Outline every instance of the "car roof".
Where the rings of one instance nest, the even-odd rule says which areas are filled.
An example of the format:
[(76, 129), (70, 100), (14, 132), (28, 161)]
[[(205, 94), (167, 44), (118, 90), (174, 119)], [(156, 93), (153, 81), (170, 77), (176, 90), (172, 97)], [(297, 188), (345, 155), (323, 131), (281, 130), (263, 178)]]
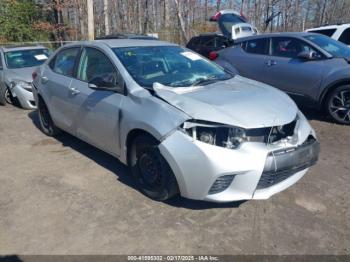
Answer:
[(156, 40), (133, 39), (132, 39), (100, 39), (100, 40), (76, 42), (65, 46), (72, 46), (87, 45), (85, 46), (98, 45), (103, 44), (109, 46), (110, 48), (131, 47), (137, 47), (158, 46), (179, 46), (177, 45), (172, 43)]
[(311, 35), (315, 35), (315, 33), (303, 32), (284, 32), (280, 33), (270, 33), (262, 34), (251, 36), (239, 38), (236, 41), (235, 39), (235, 43), (240, 43), (244, 41), (256, 39), (262, 38), (273, 37), (296, 37), (300, 38), (304, 36)]
[(194, 37), (198, 37), (213, 36), (225, 36), (221, 33), (217, 32), (209, 32), (207, 33), (203, 33), (196, 36)]
[(346, 24), (340, 24), (326, 25), (318, 27), (307, 29), (306, 31), (312, 30), (316, 30), (331, 29), (346, 28), (350, 27), (350, 24), (348, 23)]
[(47, 47), (40, 45), (31, 45), (33, 46), (27, 45), (23, 46), (17, 45), (9, 46), (11, 45), (7, 46), (0, 47), (4, 52), (15, 51), (31, 50), (42, 49), (48, 49)]
[(113, 33), (115, 34), (110, 34), (105, 36), (97, 37), (96, 40), (111, 39), (143, 39), (156, 40), (158, 39), (152, 36), (145, 35), (132, 33)]

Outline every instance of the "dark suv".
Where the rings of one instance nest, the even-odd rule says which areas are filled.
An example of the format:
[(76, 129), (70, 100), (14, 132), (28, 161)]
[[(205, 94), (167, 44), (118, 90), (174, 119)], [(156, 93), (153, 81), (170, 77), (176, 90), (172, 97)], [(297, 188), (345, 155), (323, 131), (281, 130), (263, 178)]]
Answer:
[(216, 33), (212, 33), (208, 34), (204, 34), (197, 36), (193, 37), (188, 43), (186, 46), (188, 48), (206, 57), (209, 57), (209, 54), (213, 51), (217, 51), (223, 49), (232, 45), (233, 41), (224, 36), (224, 35)]

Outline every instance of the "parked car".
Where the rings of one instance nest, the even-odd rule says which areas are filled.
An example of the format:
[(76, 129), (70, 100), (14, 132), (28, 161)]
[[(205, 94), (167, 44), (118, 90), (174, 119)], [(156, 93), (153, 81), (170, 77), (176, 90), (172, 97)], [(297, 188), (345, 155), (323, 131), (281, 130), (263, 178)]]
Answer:
[(257, 28), (250, 24), (243, 15), (233, 10), (228, 9), (226, 10), (222, 10), (218, 12), (210, 18), (210, 21), (217, 23), (219, 29), (223, 35), (232, 40), (235, 40), (240, 38), (258, 34)]
[(339, 24), (335, 25), (330, 25), (313, 28), (306, 30), (308, 32), (313, 33), (317, 33), (325, 35), (343, 43), (349, 46), (350, 48), (350, 24)]
[(145, 195), (155, 200), (165, 200), (179, 193), (183, 196), (192, 199), (223, 202), (247, 199), (266, 199), (290, 186), (300, 179), (317, 160), (319, 148), (315, 133), (295, 104), (286, 94), (269, 86), (226, 72), (220, 67), (195, 53), (177, 45), (160, 41), (144, 40), (101, 40), (99, 41), (77, 43), (62, 47), (42, 66), (33, 75), (34, 96), (37, 102), (41, 128), (46, 135), (53, 136), (63, 130), (109, 153), (129, 165), (136, 184)]
[(220, 51), (216, 54), (212, 54), (213, 59), (220, 65), (245, 77), (253, 79), (276, 87), (286, 92), (296, 100), (300, 104), (320, 109), (324, 109), (334, 121), (344, 124), (350, 124), (350, 50), (347, 46), (324, 35), (302, 32), (304, 33), (279, 33), (254, 36), (238, 40), (234, 46)]
[(209, 54), (213, 51), (218, 51), (222, 49), (230, 46), (233, 44), (233, 40), (230, 39), (226, 37), (221, 34), (215, 33), (210, 33), (206, 34), (202, 34), (198, 36), (192, 37), (191, 39), (186, 46), (188, 48), (208, 58), (209, 58)]
[(18, 102), (21, 107), (27, 109), (35, 109), (35, 103), (32, 92), (31, 79), (32, 81), (32, 74), (35, 68), (45, 62), (49, 56), (49, 50), (42, 46), (24, 46), (18, 47), (0, 47), (0, 105), (12, 104), (14, 101)]

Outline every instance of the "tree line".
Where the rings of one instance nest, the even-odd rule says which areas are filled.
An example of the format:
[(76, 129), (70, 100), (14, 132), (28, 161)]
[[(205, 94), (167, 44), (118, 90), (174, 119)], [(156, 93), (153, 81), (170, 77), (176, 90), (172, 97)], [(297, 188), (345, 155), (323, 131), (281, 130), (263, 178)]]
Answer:
[(350, 0), (0, 0), (0, 42), (49, 41), (62, 41), (83, 40), (98, 36), (120, 32), (130, 32), (143, 34), (152, 33), (157, 33), (161, 39), (181, 43), (187, 42), (192, 36), (205, 32), (217, 31), (216, 23), (209, 22), (209, 18), (219, 10), (226, 9), (233, 9), (241, 13), (262, 32), (289, 31), (303, 31), (308, 28), (329, 24), (350, 22)]

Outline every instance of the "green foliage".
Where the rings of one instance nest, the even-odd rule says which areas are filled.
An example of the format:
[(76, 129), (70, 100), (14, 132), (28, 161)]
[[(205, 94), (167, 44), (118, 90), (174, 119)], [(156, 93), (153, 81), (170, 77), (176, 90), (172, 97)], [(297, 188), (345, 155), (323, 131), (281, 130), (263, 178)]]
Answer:
[(42, 40), (47, 39), (47, 33), (44, 32), (35, 28), (35, 23), (40, 20), (40, 10), (35, 4), (34, 0), (0, 0), (0, 39), (7, 41), (13, 41), (17, 42)]

